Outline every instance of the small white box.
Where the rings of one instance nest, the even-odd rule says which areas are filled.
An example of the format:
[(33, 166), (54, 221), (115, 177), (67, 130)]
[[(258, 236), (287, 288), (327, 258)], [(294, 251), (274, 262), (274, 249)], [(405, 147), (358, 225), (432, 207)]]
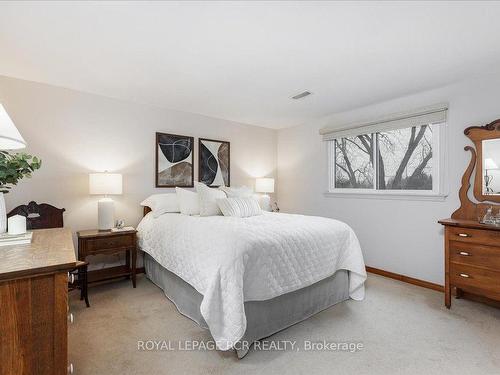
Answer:
[(8, 234), (11, 235), (17, 235), (26, 233), (26, 217), (21, 215), (15, 215), (9, 218), (8, 219)]

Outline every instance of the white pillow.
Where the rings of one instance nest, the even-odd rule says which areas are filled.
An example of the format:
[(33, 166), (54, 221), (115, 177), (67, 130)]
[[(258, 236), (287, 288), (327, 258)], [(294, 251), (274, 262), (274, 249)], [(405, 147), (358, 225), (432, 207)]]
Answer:
[(200, 212), (199, 208), (198, 195), (197, 193), (184, 189), (176, 187), (176, 192), (178, 200), (181, 213), (187, 215), (198, 215)]
[(223, 215), (219, 208), (216, 201), (218, 199), (222, 199), (226, 197), (225, 193), (220, 190), (215, 188), (211, 188), (202, 183), (196, 182), (195, 185), (198, 195), (200, 216), (210, 216)]
[(224, 186), (220, 187), (220, 190), (224, 191), (228, 198), (236, 198), (251, 197), (253, 194), (253, 190), (250, 188), (245, 186), (237, 187), (227, 187)]
[(142, 206), (146, 206), (151, 208), (154, 217), (156, 218), (165, 213), (170, 213), (180, 212), (179, 202), (176, 193), (168, 193), (166, 194), (153, 194), (143, 201), (141, 203)]
[(252, 197), (247, 197), (245, 198), (230, 198), (218, 199), (217, 203), (224, 216), (241, 217), (239, 218), (261, 215), (262, 211), (257, 200)]

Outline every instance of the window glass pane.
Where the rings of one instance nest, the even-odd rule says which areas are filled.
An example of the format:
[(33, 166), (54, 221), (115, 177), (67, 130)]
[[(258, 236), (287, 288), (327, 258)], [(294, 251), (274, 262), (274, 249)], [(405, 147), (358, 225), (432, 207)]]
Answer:
[(362, 135), (355, 137), (348, 137), (335, 140), (335, 188), (346, 188), (369, 189), (373, 189), (374, 185), (374, 170), (372, 161), (373, 157), (373, 135)]
[(425, 125), (415, 127), (384, 132), (377, 133), (378, 150), (377, 161), (378, 174), (377, 179), (378, 189), (385, 190), (396, 190), (400, 189), (407, 190), (432, 190), (432, 130), (431, 126)]

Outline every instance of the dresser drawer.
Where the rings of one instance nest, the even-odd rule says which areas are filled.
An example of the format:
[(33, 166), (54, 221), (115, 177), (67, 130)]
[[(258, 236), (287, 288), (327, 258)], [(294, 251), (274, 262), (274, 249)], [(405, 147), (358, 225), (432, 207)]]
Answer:
[(493, 271), (481, 268), (454, 263), (450, 263), (450, 278), (451, 284), (460, 288), (472, 290), (470, 292), (480, 292), (489, 298), (500, 299), (500, 272)]
[(492, 231), (486, 230), (474, 229), (455, 227), (447, 227), (448, 232), (450, 241), (456, 241), (468, 243), (474, 243), (493, 246), (500, 246), (500, 231)]
[(450, 261), (452, 262), (475, 266), (485, 267), (500, 272), (500, 247), (494, 247), (481, 245), (477, 244), (454, 241), (450, 241)]
[(135, 246), (134, 242), (135, 236), (127, 235), (123, 235), (121, 236), (115, 236), (111, 237), (101, 238), (88, 239), (86, 242), (86, 252), (89, 253), (96, 251), (102, 252), (103, 250), (110, 249), (122, 248), (127, 247), (131, 247)]

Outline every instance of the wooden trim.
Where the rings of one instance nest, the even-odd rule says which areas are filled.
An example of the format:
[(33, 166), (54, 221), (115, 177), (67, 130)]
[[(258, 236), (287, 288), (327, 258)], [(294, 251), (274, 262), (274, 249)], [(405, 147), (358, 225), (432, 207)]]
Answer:
[(500, 226), (493, 225), (480, 223), (479, 221), (460, 219), (455, 219), (449, 218), (451, 219), (442, 219), (437, 222), (447, 227), (465, 228), (485, 230), (494, 231), (500, 231)]
[(415, 285), (426, 288), (441, 292), (444, 292), (444, 287), (441, 285), (422, 280), (399, 274), (383, 270), (368, 266), (366, 266), (366, 271), (371, 273), (390, 278), (400, 281)]

